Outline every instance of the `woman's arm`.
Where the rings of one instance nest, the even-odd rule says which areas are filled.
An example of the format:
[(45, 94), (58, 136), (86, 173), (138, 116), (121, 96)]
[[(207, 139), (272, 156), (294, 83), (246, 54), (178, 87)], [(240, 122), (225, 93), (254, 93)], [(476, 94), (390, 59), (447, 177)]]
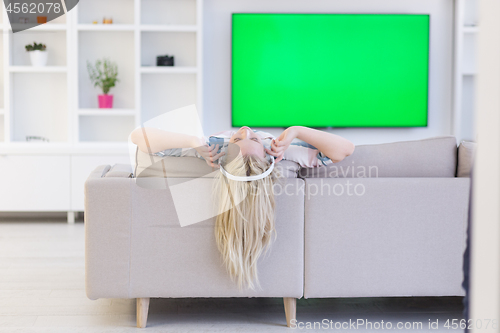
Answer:
[(297, 130), (296, 138), (297, 138), (314, 146), (325, 155), (331, 159), (334, 163), (342, 160), (354, 152), (355, 146), (352, 142), (340, 136), (334, 134), (301, 126), (292, 126)]
[(334, 134), (305, 127), (301, 126), (293, 126), (286, 129), (271, 145), (271, 152), (267, 150), (270, 154), (278, 157), (278, 161), (282, 159), (284, 152), (289, 146), (293, 139), (297, 138), (315, 147), (334, 162), (338, 162), (342, 160), (346, 157), (352, 154), (355, 148), (354, 144), (348, 140), (344, 138)]
[(130, 135), (131, 141), (138, 146), (141, 151), (152, 154), (163, 150), (175, 148), (193, 148), (204, 158), (208, 165), (214, 168), (218, 168), (218, 165), (213, 163), (226, 153), (223, 151), (218, 154), (217, 153), (219, 145), (210, 146), (204, 142), (202, 138), (186, 134), (176, 133), (149, 127), (140, 127), (132, 131)]
[(202, 139), (191, 135), (170, 132), (150, 127), (140, 127), (131, 132), (130, 137), (133, 143), (137, 145), (140, 150), (147, 153), (154, 153), (168, 149), (177, 148), (195, 148), (199, 146), (203, 146), (205, 144)]

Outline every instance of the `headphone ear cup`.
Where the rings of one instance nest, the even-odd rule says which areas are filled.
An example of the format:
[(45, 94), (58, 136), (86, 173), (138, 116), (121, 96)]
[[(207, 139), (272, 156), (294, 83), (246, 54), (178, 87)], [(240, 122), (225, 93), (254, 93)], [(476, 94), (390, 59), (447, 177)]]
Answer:
[(276, 157), (272, 155), (266, 153), (267, 156), (266, 159), (269, 163), (272, 163), (274, 158), (275, 161), (276, 159)]

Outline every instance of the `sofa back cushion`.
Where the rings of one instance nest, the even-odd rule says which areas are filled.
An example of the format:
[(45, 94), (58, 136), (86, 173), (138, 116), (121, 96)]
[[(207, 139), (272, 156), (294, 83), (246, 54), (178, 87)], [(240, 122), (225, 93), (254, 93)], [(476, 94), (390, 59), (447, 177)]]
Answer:
[[(196, 157), (172, 157), (174, 156), (161, 157), (146, 153), (137, 148), (135, 161), (134, 172), (134, 177), (154, 177), (177, 178), (197, 178), (201, 177), (208, 178), (213, 178), (215, 169), (211, 168), (204, 160)], [(297, 178), (300, 166), (296, 163), (292, 161), (283, 161), (277, 163), (275, 167), (281, 171), (282, 175), (286, 178)]]
[(452, 136), (444, 136), (419, 140), (356, 146), (354, 153), (339, 162), (316, 168), (302, 168), (299, 172), (299, 177), (304, 178), (350, 178), (403, 177), (455, 177), (457, 162), (457, 147), (456, 138)]
[(458, 156), (457, 173), (457, 177), (470, 177), (470, 175), (473, 163), (476, 146), (477, 144), (474, 142), (466, 141), (462, 141), (458, 148)]

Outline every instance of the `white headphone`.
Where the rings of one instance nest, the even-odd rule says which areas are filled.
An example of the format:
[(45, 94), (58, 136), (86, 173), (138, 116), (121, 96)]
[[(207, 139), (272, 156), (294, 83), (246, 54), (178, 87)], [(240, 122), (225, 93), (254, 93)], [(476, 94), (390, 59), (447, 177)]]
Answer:
[(275, 164), (275, 159), (272, 155), (271, 157), (272, 163), (268, 170), (262, 173), (262, 174), (250, 176), (237, 176), (233, 175), (228, 172), (223, 168), (222, 164), (220, 165), (220, 169), (223, 174), (224, 175), (229, 179), (237, 181), (251, 181), (261, 179), (266, 177), (271, 173), (274, 168)]

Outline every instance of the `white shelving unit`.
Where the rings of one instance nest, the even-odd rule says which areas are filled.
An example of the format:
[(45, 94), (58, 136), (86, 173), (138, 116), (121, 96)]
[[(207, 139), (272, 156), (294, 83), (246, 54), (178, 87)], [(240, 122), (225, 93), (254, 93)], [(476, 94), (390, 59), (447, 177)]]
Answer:
[[(11, 210), (36, 211), (48, 206), (50, 210), (69, 211), (68, 220), (72, 221), (72, 212), (83, 210), (83, 184), (90, 171), (100, 164), (130, 163), (127, 141), (129, 133), (144, 121), (175, 108), (195, 103), (202, 118), (202, 12), (203, 0), (85, 0), (64, 16), (35, 28), (12, 34), (8, 20), (1, 5), (0, 29), (8, 29), (0, 35), (0, 160), (0, 166), (13, 170), (24, 163), (48, 165), (58, 160), (58, 174), (45, 173), (25, 182), (32, 187), (44, 187), (51, 177), (58, 180), (52, 186), (60, 187), (61, 196), (39, 198), (24, 207), (15, 207), (14, 202), (28, 202), (19, 198), (9, 198), (9, 194), (0, 189), (0, 211)], [(87, 71), (87, 62), (105, 57), (117, 63), (120, 82), (110, 91), (114, 96), (114, 109), (98, 109), (97, 97), (100, 91), (91, 84)], [(32, 67), (24, 46), (34, 41), (48, 45), (49, 59), (46, 67)], [(156, 55), (174, 55), (175, 67), (156, 67)], [(26, 142), (26, 136), (41, 136), (49, 139), (48, 143)], [(93, 24), (94, 21), (102, 22), (103, 17), (112, 17), (113, 24)]]
[(452, 124), (453, 134), (459, 140), (476, 141), (476, 135), (474, 132), (474, 105), (476, 82), (476, 56), (475, 52), (476, 48), (477, 36), (480, 31), (478, 24), (478, 19), (477, 0), (455, 0), (455, 48), (454, 52), (455, 56), (454, 73), (454, 104)]
[[(202, 0), (122, 0), (118, 9), (110, 5), (117, 0), (109, 0), (109, 9), (104, 9), (99, 1), (100, 14), (93, 15), (96, 0), (92, 0), (80, 3), (74, 12), (76, 24), (73, 41), (77, 54), (78, 68), (76, 72), (78, 85), (75, 91), (76, 104), (74, 142), (102, 140), (101, 136), (89, 135), (88, 131), (95, 132), (99, 126), (106, 121), (112, 123), (117, 136), (115, 141), (122, 141), (122, 133), (128, 133), (142, 122), (164, 112), (189, 104), (196, 103), (201, 116), (202, 95), (201, 60), (201, 22)], [(97, 90), (91, 87), (86, 70), (85, 60), (93, 60), (107, 56), (118, 63), (120, 81), (113, 91), (116, 109), (102, 112), (97, 107)], [(174, 55), (175, 67), (155, 67), (156, 56), (165, 54)], [(92, 20), (98, 20), (100, 16), (113, 16), (114, 23), (110, 25), (100, 24), (92, 24)], [(106, 136), (106, 142), (114, 138)], [(147, 74), (157, 74), (154, 78)]]
[[(201, 118), (202, 82), (202, 42), (201, 38), (202, 0), (86, 0), (66, 15), (46, 24), (14, 34), (10, 32), (2, 34), (2, 76), (0, 94), (0, 123), (2, 128), (0, 142), (6, 144), (20, 142), (28, 135), (45, 136), (52, 142), (64, 142), (75, 146), (87, 142), (100, 142), (100, 138), (107, 137), (102, 143), (112, 142), (125, 144), (127, 139), (123, 134), (128, 133), (141, 122), (171, 109), (193, 103), (197, 105)], [(98, 89), (92, 86), (88, 77), (86, 63), (104, 57), (110, 58), (118, 64), (120, 82), (112, 90), (115, 109), (105, 110), (97, 108)], [(32, 67), (23, 46), (35, 40), (47, 44), (50, 61), (46, 67)], [(175, 67), (155, 67), (156, 55), (175, 55)], [(102, 135), (94, 133), (106, 119), (114, 123), (111, 130), (115, 135)], [(103, 17), (113, 17), (114, 24), (93, 24), (93, 21), (101, 21)], [(0, 27), (10, 30), (10, 24), (2, 24), (7, 18), (2, 9), (2, 21)], [(37, 118), (48, 118), (55, 118), (45, 122)], [(108, 117), (123, 117), (119, 121)], [(49, 124), (57, 124), (57, 128)]]

